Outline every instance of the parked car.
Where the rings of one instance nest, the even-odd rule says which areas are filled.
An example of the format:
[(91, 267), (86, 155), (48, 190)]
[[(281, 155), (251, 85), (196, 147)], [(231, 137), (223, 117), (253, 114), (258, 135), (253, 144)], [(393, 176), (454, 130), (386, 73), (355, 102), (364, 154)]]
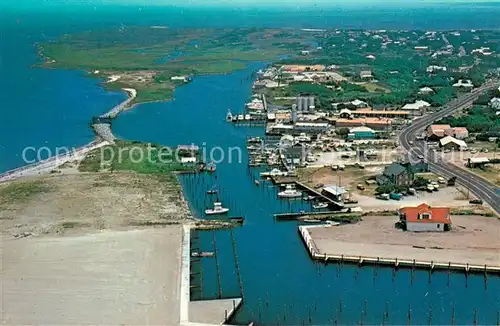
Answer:
[(358, 184), (357, 187), (358, 189), (363, 191), (364, 189), (365, 191), (365, 186), (361, 184)]
[(480, 199), (472, 199), (474, 200), (470, 200), (469, 203), (471, 204), (475, 204), (482, 205), (483, 203), (484, 202)]

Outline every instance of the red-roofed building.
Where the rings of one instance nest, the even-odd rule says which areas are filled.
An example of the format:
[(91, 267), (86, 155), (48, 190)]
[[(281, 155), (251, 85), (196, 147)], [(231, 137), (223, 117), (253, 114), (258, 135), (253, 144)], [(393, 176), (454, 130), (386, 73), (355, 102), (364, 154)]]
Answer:
[(451, 223), (450, 208), (446, 207), (432, 207), (427, 204), (423, 203), (415, 207), (403, 207), (398, 211), (400, 220), (404, 226), (405, 230), (413, 232), (439, 232), (451, 230)]

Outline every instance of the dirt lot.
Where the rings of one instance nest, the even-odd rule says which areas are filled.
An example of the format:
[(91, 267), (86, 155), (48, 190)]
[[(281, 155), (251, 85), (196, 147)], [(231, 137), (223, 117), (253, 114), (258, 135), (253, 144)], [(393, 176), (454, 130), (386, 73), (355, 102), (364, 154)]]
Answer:
[(150, 174), (120, 173), (69, 174), (65, 175), (54, 174), (0, 184), (0, 206), (1, 234), (7, 237), (15, 237), (28, 235), (57, 234), (72, 234), (107, 229), (120, 229), (152, 225), (165, 225), (187, 221), (190, 217), (189, 211), (182, 199), (178, 184), (166, 182), (159, 177)]
[(21, 239), (4, 239), (0, 244), (2, 251), (2, 324), (19, 325), (178, 325), (180, 308), (180, 273), (182, 226), (175, 225), (154, 229), (119, 231), (103, 231), (98, 233), (74, 236), (57, 236), (33, 237)]
[[(452, 216), (453, 230), (449, 232), (439, 233), (428, 232), (422, 233), (415, 233), (403, 231), (395, 228), (394, 224), (398, 221), (398, 216), (365, 216), (360, 223), (326, 228), (313, 228), (309, 230), (312, 238), (321, 253), (392, 258), (426, 260), (426, 261), (467, 263), (482, 265), (486, 264), (500, 266), (500, 221), (495, 218), (476, 216)], [(422, 246), (426, 249), (415, 248), (412, 246)]]
[(354, 190), (357, 184), (361, 183), (365, 184), (364, 181), (368, 176), (375, 176), (383, 171), (384, 166), (370, 166), (363, 169), (356, 167), (346, 167), (344, 171), (333, 171), (330, 167), (316, 168), (309, 168), (302, 170), (298, 179), (312, 186), (319, 184), (329, 185), (330, 184), (339, 185), (339, 184), (350, 189)]

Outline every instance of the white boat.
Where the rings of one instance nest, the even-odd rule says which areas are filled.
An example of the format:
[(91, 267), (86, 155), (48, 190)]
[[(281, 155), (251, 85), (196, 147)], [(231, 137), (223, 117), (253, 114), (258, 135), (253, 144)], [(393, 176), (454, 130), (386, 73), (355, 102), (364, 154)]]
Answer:
[(230, 110), (228, 110), (226, 117), (226, 121), (230, 122), (231, 121), (233, 120), (233, 116)]
[(243, 121), (244, 120), (244, 116), (245, 115), (242, 114), (238, 115), (238, 119), (239, 121)]
[(318, 204), (313, 204), (313, 206), (311, 206), (315, 209), (319, 209), (326, 208), (328, 207), (328, 204), (326, 203), (316, 203)]
[(302, 192), (297, 190), (290, 185), (287, 185), (285, 190), (278, 193), (278, 197), (283, 198), (295, 198), (302, 197)]
[(205, 212), (206, 215), (210, 215), (225, 214), (230, 211), (228, 210), (230, 209), (222, 207), (222, 203), (218, 202), (215, 202), (214, 205), (215, 206), (211, 209), (206, 209)]

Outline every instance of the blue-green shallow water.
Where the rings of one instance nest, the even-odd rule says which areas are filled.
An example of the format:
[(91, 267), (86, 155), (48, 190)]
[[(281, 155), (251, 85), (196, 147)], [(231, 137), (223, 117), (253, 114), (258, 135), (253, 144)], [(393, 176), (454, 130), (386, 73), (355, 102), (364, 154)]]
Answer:
[[(0, 172), (27, 164), (23, 158), (23, 148), (32, 147), (38, 149), (45, 147), (54, 154), (57, 147), (78, 147), (88, 143), (95, 138), (89, 126), (91, 116), (102, 114), (125, 99), (126, 95), (119, 92), (107, 92), (99, 85), (99, 81), (86, 77), (84, 72), (64, 70), (53, 70), (31, 67), (40, 61), (33, 43), (46, 38), (46, 34), (34, 32), (32, 26), (5, 26), (0, 23)], [(36, 158), (33, 150), (28, 150), (25, 159), (32, 160)], [(41, 152), (41, 159), (47, 158), (47, 150)]]
[[(363, 320), (363, 324), (382, 324), (382, 316), (388, 304), (389, 314), (386, 324), (406, 324), (409, 305), (411, 306), (411, 324), (428, 324), (430, 308), (433, 324), (450, 324), (454, 306), (456, 324), (473, 324), (474, 309), (478, 309), (477, 322), (483, 324), (495, 324), (500, 304), (500, 281), (498, 277), (488, 276), (486, 288), (483, 275), (470, 275), (466, 284), (465, 274), (451, 274), (448, 287), (448, 273), (433, 272), (430, 284), (428, 271), (415, 271), (413, 283), (410, 270), (400, 269), (393, 278), (393, 270), (388, 268), (345, 266), (315, 264), (310, 259), (299, 237), (296, 222), (275, 222), (271, 214), (279, 212), (296, 211), (309, 207), (307, 203), (298, 201), (289, 202), (276, 199), (277, 190), (266, 183), (257, 187), (253, 181), (255, 171), (248, 172), (245, 153), (242, 164), (224, 162), (218, 165), (216, 175), (183, 176), (181, 180), (185, 194), (197, 217), (211, 204), (204, 192), (214, 184), (219, 184), (221, 201), (232, 210), (231, 215), (245, 215), (245, 225), (234, 230), (239, 261), (244, 287), (245, 301), (243, 309), (237, 315), (236, 322), (244, 323), (252, 319), (263, 324), (279, 324), (309, 324), (309, 310), (312, 324), (331, 324), (342, 299), (342, 313), (337, 313), (337, 322), (343, 324), (356, 324)], [(263, 64), (253, 64), (247, 69), (230, 75), (196, 77), (192, 83), (177, 89), (173, 102), (138, 105), (135, 110), (124, 113), (114, 123), (114, 130), (121, 137), (171, 145), (189, 143), (226, 148), (233, 146), (245, 147), (247, 135), (263, 135), (263, 128), (233, 126), (223, 120), (229, 107), (234, 112), (241, 111), (251, 92), (251, 81), (247, 78)], [(221, 272), (221, 288), (224, 297), (238, 296), (239, 292), (229, 231), (216, 231), (216, 240)], [(215, 298), (218, 293), (215, 258), (205, 258), (203, 272), (203, 298)], [(201, 251), (212, 251), (213, 232), (201, 232)], [(367, 310), (362, 317), (366, 300)]]

